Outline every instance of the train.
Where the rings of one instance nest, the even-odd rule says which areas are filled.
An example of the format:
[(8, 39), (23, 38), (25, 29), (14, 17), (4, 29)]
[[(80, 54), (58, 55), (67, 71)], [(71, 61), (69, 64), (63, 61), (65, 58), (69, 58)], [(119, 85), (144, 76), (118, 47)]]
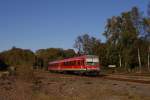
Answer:
[(48, 63), (48, 70), (51, 71), (55, 72), (70, 73), (82, 74), (89, 75), (99, 75), (101, 67), (99, 63), (99, 57), (94, 55), (84, 55), (82, 56), (74, 57), (61, 60), (53, 61)]

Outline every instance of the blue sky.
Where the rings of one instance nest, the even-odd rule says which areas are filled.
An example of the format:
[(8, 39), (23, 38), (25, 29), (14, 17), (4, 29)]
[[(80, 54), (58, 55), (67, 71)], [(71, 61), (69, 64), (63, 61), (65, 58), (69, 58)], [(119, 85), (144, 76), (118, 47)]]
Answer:
[(41, 48), (46, 48), (55, 47), (67, 49), (68, 48), (73, 48), (74, 40), (75, 40), (77, 36), (82, 34), (87, 33), (92, 36), (94, 36), (102, 40), (103, 41), (105, 40), (102, 34), (104, 31), (104, 27), (106, 23), (107, 18), (109, 18), (113, 16), (120, 15), (121, 12), (130, 10), (133, 6), (138, 6), (141, 10), (142, 11), (146, 11), (146, 8), (149, 0), (0, 0), (0, 51), (6, 50), (12, 48), (10, 47), (15, 46), (21, 48), (30, 49), (34, 51)]

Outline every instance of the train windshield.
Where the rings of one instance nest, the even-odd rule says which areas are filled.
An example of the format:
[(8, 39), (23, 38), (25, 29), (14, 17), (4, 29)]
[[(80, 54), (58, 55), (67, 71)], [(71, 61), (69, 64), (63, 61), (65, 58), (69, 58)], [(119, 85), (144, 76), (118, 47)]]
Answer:
[(99, 64), (99, 58), (96, 56), (88, 56), (86, 59), (86, 65), (94, 66)]

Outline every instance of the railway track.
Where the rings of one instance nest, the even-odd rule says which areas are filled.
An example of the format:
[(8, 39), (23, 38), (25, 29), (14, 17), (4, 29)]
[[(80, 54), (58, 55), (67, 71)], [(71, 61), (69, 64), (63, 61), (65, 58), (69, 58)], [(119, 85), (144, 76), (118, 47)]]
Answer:
[(99, 77), (101, 78), (110, 80), (123, 81), (130, 82), (139, 83), (146, 84), (150, 84), (150, 77), (145, 76), (147, 77), (143, 76), (134, 76), (120, 75), (103, 75)]
[(119, 75), (115, 74), (116, 75), (112, 74), (102, 74), (98, 76), (92, 76), (90, 75), (86, 76), (88, 75), (84, 75), (80, 76), (82, 75), (72, 74), (68, 74), (57, 73), (58, 76), (58, 74), (61, 76), (59, 77), (66, 78), (87, 78), (98, 79), (102, 78), (100, 79), (112, 80), (121, 81), (130, 82), (139, 83), (146, 84), (150, 84), (150, 76), (146, 76), (140, 75), (142, 76), (136, 75), (138, 76), (134, 75), (133, 76), (131, 75), (132, 76), (126, 75), (125, 74), (123, 75), (117, 74)]
[[(131, 82), (145, 84), (150, 84), (150, 76), (146, 76), (140, 75), (142, 76), (138, 75), (132, 75), (134, 76), (125, 75), (120, 75), (106, 74), (102, 74), (104, 75), (94, 76), (83, 76), (81, 77), (90, 78), (96, 78), (94, 79), (100, 78), (110, 80), (120, 81)], [(78, 78), (78, 75), (74, 75), (77, 76)]]
[(122, 78), (110, 77), (104, 77), (104, 79), (115, 80), (120, 81), (133, 82), (137, 83), (150, 84), (150, 80), (142, 80), (132, 79)]

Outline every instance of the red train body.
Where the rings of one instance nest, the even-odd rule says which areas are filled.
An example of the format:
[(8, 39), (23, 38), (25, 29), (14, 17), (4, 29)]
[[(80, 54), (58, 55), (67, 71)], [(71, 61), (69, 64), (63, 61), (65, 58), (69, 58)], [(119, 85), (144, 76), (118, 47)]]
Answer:
[(48, 70), (51, 71), (66, 72), (82, 73), (94, 73), (98, 74), (100, 71), (99, 58), (97, 56), (91, 55), (85, 55), (83, 56), (75, 57), (62, 60), (55, 61), (51, 62), (49, 62), (48, 66)]

